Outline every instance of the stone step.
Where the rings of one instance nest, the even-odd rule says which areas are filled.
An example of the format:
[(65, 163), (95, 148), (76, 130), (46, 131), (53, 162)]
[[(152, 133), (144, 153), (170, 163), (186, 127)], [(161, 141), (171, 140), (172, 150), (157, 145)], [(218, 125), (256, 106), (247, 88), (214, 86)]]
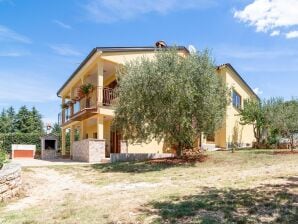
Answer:
[(110, 163), (110, 158), (103, 158), (105, 159), (101, 159), (101, 163)]

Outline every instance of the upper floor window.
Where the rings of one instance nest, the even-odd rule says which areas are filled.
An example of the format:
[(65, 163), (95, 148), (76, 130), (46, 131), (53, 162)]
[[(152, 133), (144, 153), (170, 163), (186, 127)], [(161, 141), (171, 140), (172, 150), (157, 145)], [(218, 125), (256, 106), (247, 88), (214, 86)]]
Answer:
[(241, 96), (234, 90), (233, 89), (232, 96), (232, 102), (233, 106), (239, 109), (241, 109)]

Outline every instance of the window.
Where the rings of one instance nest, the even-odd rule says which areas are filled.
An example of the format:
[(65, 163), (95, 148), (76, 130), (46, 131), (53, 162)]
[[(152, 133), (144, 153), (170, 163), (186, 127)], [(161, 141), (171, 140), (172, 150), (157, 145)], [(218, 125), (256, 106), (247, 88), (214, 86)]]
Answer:
[(233, 106), (239, 109), (241, 109), (241, 96), (234, 90), (233, 89), (232, 96), (232, 100)]

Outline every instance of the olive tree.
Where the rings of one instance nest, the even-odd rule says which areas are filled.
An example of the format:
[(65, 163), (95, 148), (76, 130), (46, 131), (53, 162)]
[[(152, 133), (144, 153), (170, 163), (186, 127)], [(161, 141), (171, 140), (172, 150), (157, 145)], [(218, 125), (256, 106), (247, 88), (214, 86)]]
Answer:
[(208, 51), (183, 56), (176, 50), (165, 49), (156, 51), (154, 58), (143, 57), (129, 62), (117, 72), (119, 85), (118, 90), (118, 104), (115, 111), (114, 127), (121, 132), (124, 137), (132, 143), (143, 143), (155, 139), (159, 141), (164, 141), (177, 149), (177, 154), (180, 155), (183, 149), (194, 147), (194, 140), (198, 138), (202, 132), (207, 133), (212, 133), (221, 126), (223, 119), (225, 115), (228, 98), (228, 91), (224, 83), (215, 71), (216, 69), (212, 59)]
[(248, 124), (253, 125), (254, 136), (258, 145), (259, 145), (262, 137), (262, 133), (266, 127), (267, 125), (266, 121), (265, 110), (263, 105), (262, 102), (256, 99), (252, 99), (254, 100), (246, 100), (244, 104), (244, 108), (240, 110), (240, 120), (242, 125), (246, 125)]
[(287, 101), (279, 100), (279, 103), (277, 103), (272, 113), (271, 118), (271, 124), (272, 128), (276, 129), (281, 136), (285, 138), (288, 138), (290, 142), (290, 147), (293, 151), (294, 147), (294, 135), (298, 133), (298, 100), (294, 99), (293, 99), (289, 101)]

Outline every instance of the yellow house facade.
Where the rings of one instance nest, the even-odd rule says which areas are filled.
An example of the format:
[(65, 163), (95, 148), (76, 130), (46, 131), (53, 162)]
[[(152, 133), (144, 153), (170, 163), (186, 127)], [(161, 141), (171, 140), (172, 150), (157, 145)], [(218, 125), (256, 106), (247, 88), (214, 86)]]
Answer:
[[(131, 60), (141, 57), (153, 58), (157, 47), (104, 47), (102, 48), (94, 48), (90, 53), (58, 91), (57, 94), (62, 99), (62, 111), (59, 115), (59, 121), (62, 131), (62, 138), (61, 147), (63, 156), (69, 154), (74, 160), (78, 160), (92, 162), (100, 162), (105, 158), (109, 158), (111, 153), (162, 153), (167, 152), (168, 148), (163, 142), (159, 143), (155, 141), (147, 144), (137, 144), (131, 145), (121, 139), (121, 135), (110, 128), (114, 115), (115, 108), (114, 103), (117, 97), (115, 90), (117, 83), (115, 75), (118, 67)], [(228, 148), (235, 136), (235, 126), (238, 126), (239, 145), (244, 146), (250, 146), (254, 140), (252, 126), (248, 125), (243, 126), (239, 124), (238, 108), (243, 106), (244, 99), (258, 98), (251, 89), (230, 64), (225, 64), (217, 68), (216, 71), (233, 91), (231, 98), (231, 104), (228, 106), (226, 118), (222, 128), (216, 132), (214, 136), (204, 138), (202, 144), (223, 148)], [(178, 54), (185, 55), (190, 54), (184, 46), (177, 46)], [(66, 134), (68, 131), (70, 135), (70, 146), (68, 151), (66, 145)]]

